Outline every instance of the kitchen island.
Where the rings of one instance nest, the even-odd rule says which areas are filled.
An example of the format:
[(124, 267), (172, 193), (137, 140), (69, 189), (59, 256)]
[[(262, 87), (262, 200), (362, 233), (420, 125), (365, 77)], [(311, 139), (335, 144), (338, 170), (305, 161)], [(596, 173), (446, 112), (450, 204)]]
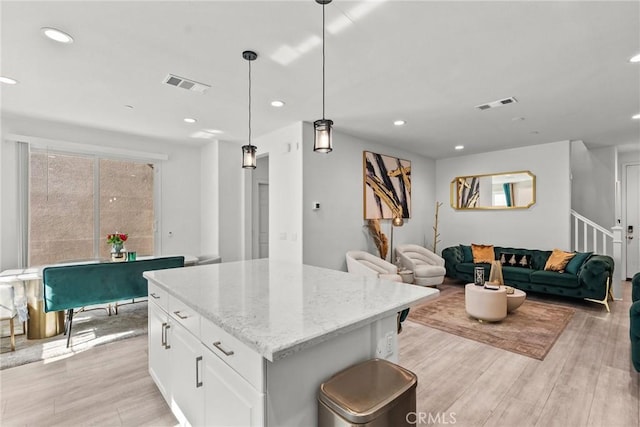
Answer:
[(319, 385), (338, 371), (359, 362), (376, 357), (398, 362), (397, 337), (397, 313), (410, 306), (436, 296), (437, 290), (299, 264), (262, 259), (143, 273), (149, 282), (149, 372), (181, 424), (202, 425), (279, 426), (311, 426), (316, 424), (317, 412), (316, 398)]

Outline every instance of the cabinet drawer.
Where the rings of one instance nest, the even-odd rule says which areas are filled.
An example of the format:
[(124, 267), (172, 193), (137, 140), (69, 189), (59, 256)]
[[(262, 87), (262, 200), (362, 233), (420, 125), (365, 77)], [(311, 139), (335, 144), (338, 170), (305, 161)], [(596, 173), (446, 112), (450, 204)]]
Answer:
[(198, 338), (200, 335), (200, 315), (194, 310), (181, 301), (169, 295), (169, 313), (172, 319), (173, 319), (182, 325), (190, 332)]
[(201, 324), (201, 337), (203, 344), (224, 362), (251, 384), (257, 391), (264, 392), (264, 372), (263, 368), (264, 360), (261, 355), (210, 321), (203, 318)]
[(149, 301), (152, 301), (160, 307), (165, 311), (168, 311), (168, 295), (167, 291), (161, 288), (157, 285), (149, 281), (148, 286)]

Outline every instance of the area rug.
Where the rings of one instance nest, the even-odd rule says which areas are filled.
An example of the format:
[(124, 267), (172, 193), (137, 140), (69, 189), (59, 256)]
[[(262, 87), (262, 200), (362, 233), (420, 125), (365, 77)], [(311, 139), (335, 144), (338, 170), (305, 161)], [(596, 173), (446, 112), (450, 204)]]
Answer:
[(569, 307), (534, 301), (527, 299), (522, 306), (508, 315), (506, 319), (499, 322), (481, 322), (469, 316), (465, 310), (465, 299), (464, 290), (455, 289), (450, 293), (445, 294), (433, 301), (411, 308), (408, 320), (453, 334), (536, 359), (543, 360), (576, 311)]
[[(53, 337), (42, 339), (27, 339), (25, 334), (16, 335), (16, 351), (10, 352), (10, 343), (8, 322), (2, 322), (2, 338), (0, 344), (0, 369), (5, 369), (41, 360), (48, 361), (69, 357), (97, 346), (147, 333), (147, 302), (143, 301), (118, 307), (118, 315), (113, 314), (109, 317), (105, 309), (91, 310), (74, 314), (70, 348), (66, 348), (66, 336), (62, 334)], [(17, 333), (21, 332), (21, 326), (17, 326)]]

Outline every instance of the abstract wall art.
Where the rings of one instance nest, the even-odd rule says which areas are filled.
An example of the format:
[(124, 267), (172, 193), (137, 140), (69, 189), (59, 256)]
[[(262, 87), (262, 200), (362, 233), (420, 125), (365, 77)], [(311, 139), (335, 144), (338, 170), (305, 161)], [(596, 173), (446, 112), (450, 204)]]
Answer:
[(411, 218), (411, 161), (375, 153), (363, 151), (364, 185), (364, 219), (391, 219), (395, 217)]

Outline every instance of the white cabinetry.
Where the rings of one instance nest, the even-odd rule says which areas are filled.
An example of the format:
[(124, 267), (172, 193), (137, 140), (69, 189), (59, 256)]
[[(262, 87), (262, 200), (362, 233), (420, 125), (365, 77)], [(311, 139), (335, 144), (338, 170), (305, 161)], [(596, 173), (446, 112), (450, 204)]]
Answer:
[(172, 404), (180, 410), (176, 415), (182, 425), (189, 424), (195, 426), (203, 426), (204, 410), (204, 393), (202, 377), (203, 353), (204, 349), (200, 342), (185, 328), (178, 323), (172, 330), (171, 359), (171, 382)]
[(205, 392), (205, 419), (204, 426), (255, 427), (264, 425), (264, 395), (256, 390), (245, 380), (227, 365), (217, 356), (207, 349), (204, 353), (204, 376), (203, 380)]
[(170, 400), (171, 390), (169, 389), (171, 368), (170, 359), (170, 339), (171, 327), (169, 323), (169, 317), (167, 313), (152, 296), (150, 291), (148, 310), (148, 338), (149, 370), (150, 374), (156, 383), (160, 391), (166, 400)]
[[(264, 358), (200, 316), (182, 302), (168, 295), (149, 283), (149, 372), (181, 425), (204, 426), (231, 426), (254, 427), (265, 425), (263, 366)], [(202, 322), (203, 334), (199, 333)]]

